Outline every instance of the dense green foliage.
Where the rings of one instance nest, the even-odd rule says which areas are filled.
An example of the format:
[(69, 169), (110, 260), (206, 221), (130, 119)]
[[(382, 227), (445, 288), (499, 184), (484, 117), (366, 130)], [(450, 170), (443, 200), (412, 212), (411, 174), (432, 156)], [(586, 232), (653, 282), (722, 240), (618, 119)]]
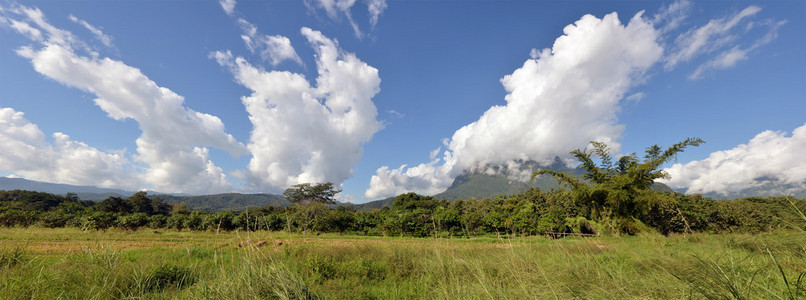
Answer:
[(789, 197), (747, 198), (732, 200), (712, 200), (701, 196), (655, 192), (651, 194), (675, 205), (652, 205), (640, 206), (643, 211), (634, 218), (608, 218), (594, 212), (586, 202), (579, 201), (577, 192), (572, 190), (547, 192), (536, 189), (530, 189), (522, 193), (490, 199), (449, 201), (410, 193), (397, 196), (392, 201), (392, 206), (368, 211), (358, 211), (352, 206), (328, 206), (318, 202), (303, 203), (285, 207), (272, 206), (233, 212), (213, 212), (191, 211), (182, 205), (166, 205), (157, 197), (147, 197), (144, 192), (125, 199), (112, 197), (94, 205), (68, 197), (42, 193), (19, 191), (0, 191), (0, 226), (9, 227), (39, 226), (52, 228), (61, 227), (76, 227), (88, 230), (105, 230), (112, 228), (135, 230), (142, 227), (200, 231), (258, 230), (302, 232), (331, 232), (381, 236), (448, 237), (468, 237), (488, 235), (540, 235), (552, 232), (586, 233), (606, 235), (633, 234), (643, 230), (656, 230), (665, 234), (688, 232), (687, 225), (692, 231), (717, 233), (760, 232), (781, 228), (806, 229), (806, 218), (802, 218), (798, 213), (806, 210), (806, 200)]

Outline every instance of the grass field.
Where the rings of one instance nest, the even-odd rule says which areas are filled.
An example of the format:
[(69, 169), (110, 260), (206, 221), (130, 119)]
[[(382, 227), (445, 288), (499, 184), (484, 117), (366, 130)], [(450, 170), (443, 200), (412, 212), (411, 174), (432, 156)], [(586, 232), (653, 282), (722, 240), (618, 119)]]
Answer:
[(683, 298), (800, 299), (806, 296), (806, 232), (776, 232), (758, 235), (718, 235), (698, 234), (667, 237), (651, 234), (628, 237), (568, 238), (555, 240), (542, 237), (517, 238), (429, 239), (341, 236), (337, 235), (305, 236), (274, 232), (224, 233), (139, 230), (135, 232), (115, 231), (99, 232), (74, 229), (0, 228), (0, 297), (8, 299), (116, 299), (122, 298), (249, 299), (257, 298), (396, 299), (446, 298), (452, 299), (603, 298), (679, 299)]

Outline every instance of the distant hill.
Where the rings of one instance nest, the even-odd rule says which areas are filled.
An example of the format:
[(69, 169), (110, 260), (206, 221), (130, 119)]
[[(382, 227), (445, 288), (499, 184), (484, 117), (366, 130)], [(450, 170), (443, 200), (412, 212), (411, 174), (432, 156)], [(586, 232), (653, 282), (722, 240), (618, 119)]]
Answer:
[[(768, 182), (757, 187), (747, 188), (737, 192), (732, 192), (724, 194), (714, 192), (704, 193), (702, 195), (711, 199), (730, 200), (741, 198), (756, 197), (792, 196), (801, 199), (806, 199), (806, 190), (801, 187), (793, 185), (787, 185), (775, 184), (771, 182)], [(674, 190), (681, 193), (686, 193), (686, 188), (679, 189)], [(783, 191), (789, 191), (787, 192), (781, 192)]]
[[(166, 203), (174, 204), (185, 203), (190, 210), (218, 211), (239, 210), (270, 205), (281, 206), (287, 206), (288, 204), (282, 195), (266, 194), (242, 194), (236, 193), (192, 196), (163, 194), (153, 192), (149, 192), (149, 196), (158, 196)], [(76, 193), (81, 200), (90, 200), (98, 202), (110, 197), (129, 197), (136, 192), (115, 189), (101, 188), (90, 186), (78, 186), (63, 184), (57, 184), (28, 180), (20, 178), (10, 178), (0, 177), (0, 190), (23, 190), (41, 192), (63, 195), (67, 193)]]
[(384, 207), (392, 207), (395, 196), (387, 198), (359, 204), (351, 204), (355, 209), (359, 211), (369, 211), (373, 209), (380, 209)]
[(214, 212), (219, 211), (237, 211), (244, 210), (248, 208), (256, 208), (270, 205), (275, 206), (288, 206), (289, 204), (282, 195), (270, 194), (252, 194), (227, 193), (223, 194), (191, 196), (154, 195), (160, 197), (165, 203), (174, 204), (185, 203), (190, 210), (195, 210), (210, 211)]
[(90, 186), (79, 186), (64, 184), (58, 184), (35, 181), (19, 178), (12, 178), (0, 177), (0, 190), (24, 190), (42, 192), (63, 195), (67, 193), (76, 193), (81, 200), (90, 200), (97, 201), (105, 199), (111, 196), (126, 197), (133, 195), (134, 192), (117, 189), (101, 188)]

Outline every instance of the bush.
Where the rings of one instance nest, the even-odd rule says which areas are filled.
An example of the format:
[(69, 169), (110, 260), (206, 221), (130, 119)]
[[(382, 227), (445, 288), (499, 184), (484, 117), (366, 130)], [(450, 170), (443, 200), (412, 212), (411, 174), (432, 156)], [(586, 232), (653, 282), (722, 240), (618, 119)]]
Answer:
[(36, 213), (31, 211), (10, 210), (2, 213), (0, 213), (0, 225), (7, 227), (11, 227), (18, 226), (27, 227), (36, 223), (37, 219)]
[(577, 217), (573, 218), (566, 218), (565, 225), (566, 227), (571, 229), (575, 233), (588, 234), (592, 234), (599, 235), (601, 231), (601, 225), (594, 221), (588, 220), (584, 217)]
[(194, 211), (184, 219), (184, 224), (182, 225), (186, 228), (190, 230), (204, 230), (206, 229), (202, 226), (204, 225), (204, 220), (201, 213), (197, 211)]
[(148, 216), (144, 213), (136, 213), (124, 216), (119, 218), (119, 226), (125, 229), (133, 231), (137, 230), (139, 228), (148, 224), (149, 220)]
[(149, 228), (156, 229), (164, 228), (168, 225), (167, 224), (168, 217), (167, 217), (163, 215), (154, 215), (149, 218), (149, 221), (147, 225)]
[(166, 221), (166, 226), (169, 228), (173, 228), (179, 231), (186, 227), (185, 226), (186, 219), (188, 218), (187, 215), (181, 214), (174, 214), (169, 217)]
[(200, 227), (203, 231), (203, 229), (218, 231), (222, 230), (227, 231), (233, 230), (236, 228), (233, 224), (233, 218), (232, 213), (228, 212), (221, 212), (207, 215), (202, 218), (202, 223)]
[(64, 227), (67, 223), (73, 216), (57, 211), (52, 211), (43, 213), (39, 216), (39, 224), (44, 227), (49, 228), (59, 228)]
[(105, 231), (109, 228), (115, 226), (117, 223), (117, 216), (111, 213), (107, 212), (96, 212), (86, 218), (84, 222), (83, 229), (86, 230), (101, 230)]
[(559, 209), (555, 209), (548, 212), (549, 213), (544, 214), (538, 219), (537, 228), (537, 233), (544, 234), (550, 232), (571, 232), (570, 228), (565, 225), (565, 216), (563, 212)]

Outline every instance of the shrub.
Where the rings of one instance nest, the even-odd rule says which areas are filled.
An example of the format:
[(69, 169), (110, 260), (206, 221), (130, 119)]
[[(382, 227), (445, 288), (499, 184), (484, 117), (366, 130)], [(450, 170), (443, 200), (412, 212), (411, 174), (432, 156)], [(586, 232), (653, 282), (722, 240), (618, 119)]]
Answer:
[(543, 234), (550, 232), (570, 232), (570, 228), (565, 227), (565, 218), (564, 213), (560, 210), (554, 209), (543, 215), (538, 219), (537, 228), (537, 232)]
[(83, 227), (84, 230), (101, 230), (105, 231), (109, 228), (115, 226), (117, 223), (117, 216), (111, 213), (107, 212), (96, 212), (86, 218)]
[(180, 214), (174, 214), (169, 217), (166, 221), (166, 226), (169, 228), (173, 228), (179, 231), (181, 231), (184, 227), (185, 229), (185, 222), (188, 217), (186, 216), (188, 215)]
[(72, 217), (71, 215), (67, 214), (57, 211), (53, 211), (49, 212), (42, 213), (39, 217), (39, 224), (44, 227), (49, 228), (59, 228), (64, 227), (67, 223)]
[(18, 226), (27, 227), (34, 224), (37, 220), (35, 212), (29, 211), (11, 210), (1, 213), (0, 214), (0, 225), (7, 227), (11, 227)]
[(154, 215), (149, 218), (148, 227), (154, 229), (164, 228), (168, 225), (167, 224), (168, 217), (167, 217), (163, 215)]
[(144, 213), (135, 213), (133, 214), (127, 215), (119, 218), (119, 225), (125, 229), (134, 231), (141, 227), (146, 225), (149, 221), (148, 216)]

